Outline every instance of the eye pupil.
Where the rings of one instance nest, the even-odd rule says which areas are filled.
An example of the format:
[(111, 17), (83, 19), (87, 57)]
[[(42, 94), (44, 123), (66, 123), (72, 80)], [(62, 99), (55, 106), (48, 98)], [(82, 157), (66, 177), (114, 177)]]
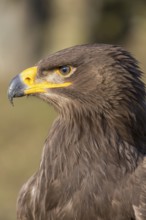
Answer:
[(59, 67), (61, 68), (59, 69), (61, 74), (64, 75), (66, 75), (70, 73), (71, 69), (71, 67), (69, 66), (61, 66), (63, 67)]

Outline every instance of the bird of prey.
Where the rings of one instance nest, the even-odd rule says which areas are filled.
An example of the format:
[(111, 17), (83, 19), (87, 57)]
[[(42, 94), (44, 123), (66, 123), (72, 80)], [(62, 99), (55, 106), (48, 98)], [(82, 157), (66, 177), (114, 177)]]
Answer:
[(76, 46), (62, 50), (41, 60), (36, 66), (27, 69), (13, 78), (10, 84), (8, 92), (8, 96), (11, 102), (13, 102), (13, 98), (28, 95), (36, 96), (55, 107), (59, 114), (50, 131), (45, 143), (42, 155), (40, 166), (36, 173), (23, 185), (18, 198), (17, 207), (17, 220), (142, 220), (146, 219), (146, 121), (145, 86), (141, 79), (142, 73), (139, 68), (137, 62), (129, 53), (119, 46), (100, 44), (92, 44), (90, 45), (82, 45)]

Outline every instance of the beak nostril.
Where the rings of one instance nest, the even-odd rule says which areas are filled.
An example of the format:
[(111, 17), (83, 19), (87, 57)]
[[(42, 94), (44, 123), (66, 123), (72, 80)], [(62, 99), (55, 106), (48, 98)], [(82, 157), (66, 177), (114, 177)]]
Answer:
[(26, 77), (25, 80), (26, 83), (31, 84), (32, 83), (32, 79), (30, 77)]

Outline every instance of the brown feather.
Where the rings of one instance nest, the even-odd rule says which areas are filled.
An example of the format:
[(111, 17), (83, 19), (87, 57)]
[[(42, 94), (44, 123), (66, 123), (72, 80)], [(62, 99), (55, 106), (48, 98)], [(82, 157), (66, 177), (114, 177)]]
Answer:
[(54, 123), (46, 140), (42, 156), (40, 167), (36, 174), (24, 185), (20, 193), (18, 201), (18, 219), (21, 220), (125, 220), (138, 220), (137, 209), (141, 213), (145, 212), (146, 200), (143, 201), (142, 194), (146, 199), (146, 190), (143, 191), (144, 183), (146, 182), (145, 171), (142, 164), (146, 153), (146, 118), (145, 95), (145, 87), (141, 79), (141, 72), (138, 67), (137, 62), (130, 54), (120, 47), (109, 45), (98, 45), (87, 45), (77, 46), (60, 51), (39, 62), (39, 69), (37, 77), (41, 79), (43, 70), (50, 70), (57, 67), (65, 65), (71, 65), (77, 68), (75, 73), (70, 76), (71, 86), (64, 88), (49, 89), (47, 94), (40, 93), (35, 95), (53, 105), (59, 113), (59, 117)]

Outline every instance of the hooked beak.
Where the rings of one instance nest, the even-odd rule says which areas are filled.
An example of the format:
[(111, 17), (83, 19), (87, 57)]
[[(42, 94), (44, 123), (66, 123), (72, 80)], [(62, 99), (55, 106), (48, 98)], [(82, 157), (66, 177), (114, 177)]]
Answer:
[(60, 88), (68, 86), (72, 84), (70, 82), (58, 83), (49, 82), (44, 80), (40, 80), (36, 79), (38, 68), (39, 67), (35, 66), (25, 70), (21, 73), (14, 77), (10, 83), (8, 90), (8, 97), (12, 105), (13, 103), (13, 98), (16, 97), (20, 97), (31, 94), (40, 93), (46, 93), (48, 88)]

